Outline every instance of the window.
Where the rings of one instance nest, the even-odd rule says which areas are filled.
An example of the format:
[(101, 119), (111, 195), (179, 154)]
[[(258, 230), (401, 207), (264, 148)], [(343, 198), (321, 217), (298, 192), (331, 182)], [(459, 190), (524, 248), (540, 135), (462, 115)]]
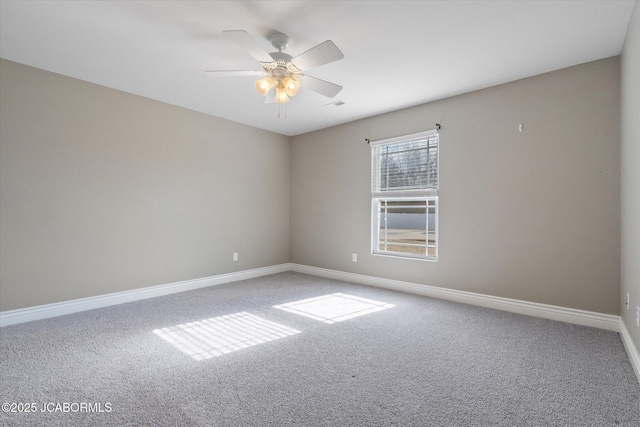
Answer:
[(433, 130), (399, 137), (371, 142), (372, 152), (372, 253), (378, 254), (427, 259), (437, 259), (437, 247), (438, 181), (438, 157), (439, 139), (437, 131)]

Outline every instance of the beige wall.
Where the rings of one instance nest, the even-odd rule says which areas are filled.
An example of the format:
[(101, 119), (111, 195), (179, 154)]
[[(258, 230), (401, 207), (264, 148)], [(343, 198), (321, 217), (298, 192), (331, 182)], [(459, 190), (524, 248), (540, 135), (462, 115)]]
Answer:
[[(619, 314), (620, 282), (620, 76), (619, 57), (614, 57), (311, 133), (292, 137), (291, 222), (291, 262), (423, 284), (613, 314)], [(379, 139), (433, 128), (437, 122), (441, 124), (439, 262), (428, 262), (370, 255), (370, 150), (364, 138)], [(351, 262), (351, 253), (358, 253), (358, 263)], [(518, 133), (518, 123), (524, 124), (524, 133)]]
[[(284, 263), (289, 260), (289, 216), (290, 138), (3, 60), (1, 65), (0, 182), (0, 311), (9, 310)], [(239, 262), (232, 262), (233, 251), (239, 252)]]
[[(621, 57), (622, 79), (621, 83), (622, 117), (621, 148), (622, 165), (621, 170), (622, 234), (622, 270), (621, 274), (622, 292), (621, 313), (626, 326), (634, 341), (636, 348), (640, 349), (640, 330), (636, 325), (636, 307), (640, 305), (640, 2), (636, 1)], [(630, 295), (630, 307), (628, 311), (625, 305), (627, 291)]]

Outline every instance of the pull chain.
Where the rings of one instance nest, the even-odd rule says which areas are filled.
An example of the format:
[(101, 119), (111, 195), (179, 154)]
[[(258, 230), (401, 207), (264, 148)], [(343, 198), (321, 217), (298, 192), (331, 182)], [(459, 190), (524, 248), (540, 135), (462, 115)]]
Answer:
[[(288, 117), (288, 109), (287, 105), (285, 105), (284, 118), (287, 119)], [(280, 118), (281, 118), (281, 104), (279, 104), (278, 107), (278, 112), (277, 117)]]

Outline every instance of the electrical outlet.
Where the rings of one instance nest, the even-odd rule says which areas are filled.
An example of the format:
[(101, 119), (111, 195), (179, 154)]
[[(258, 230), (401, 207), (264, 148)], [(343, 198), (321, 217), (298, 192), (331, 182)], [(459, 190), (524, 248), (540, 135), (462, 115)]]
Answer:
[(352, 256), (352, 262), (357, 262), (357, 253), (353, 253)]
[(628, 291), (626, 294), (626, 299), (625, 306), (626, 304), (626, 309), (629, 310), (630, 304), (630, 297)]
[(233, 254), (233, 261), (238, 261), (238, 254), (239, 253), (235, 252)]

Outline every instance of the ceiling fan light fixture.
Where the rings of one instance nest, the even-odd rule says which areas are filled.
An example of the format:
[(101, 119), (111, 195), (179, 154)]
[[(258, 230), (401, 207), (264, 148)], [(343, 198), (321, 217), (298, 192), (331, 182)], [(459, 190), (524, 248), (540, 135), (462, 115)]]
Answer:
[(278, 103), (285, 103), (289, 101), (289, 96), (287, 95), (287, 91), (283, 84), (281, 84), (276, 87), (276, 94), (275, 101)]
[[(341, 86), (302, 74), (308, 70), (344, 58), (343, 54), (330, 39), (294, 57), (283, 52), (287, 47), (289, 40), (288, 35), (281, 33), (274, 33), (270, 35), (269, 40), (277, 52), (268, 53), (245, 30), (228, 30), (223, 32), (228, 38), (243, 48), (260, 63), (264, 71), (244, 70), (216, 70), (206, 71), (213, 76), (259, 76), (264, 77), (254, 82), (257, 91), (266, 98), (265, 103), (269, 104), (274, 101), (273, 97), (267, 96), (275, 86), (275, 102), (282, 104), (288, 102), (290, 97), (297, 95), (303, 82), (307, 89), (325, 96), (332, 98), (341, 90)], [(304, 76), (304, 82), (300, 81)]]
[(285, 78), (284, 77), (283, 82), (282, 82), (286, 90), (287, 96), (291, 97), (295, 96), (298, 92), (300, 88), (300, 84), (297, 78), (291, 77), (293, 76), (289, 76)]
[(264, 78), (259, 80), (255, 82), (256, 88), (261, 95), (266, 96), (273, 86), (277, 83), (272, 77), (268, 76)]

